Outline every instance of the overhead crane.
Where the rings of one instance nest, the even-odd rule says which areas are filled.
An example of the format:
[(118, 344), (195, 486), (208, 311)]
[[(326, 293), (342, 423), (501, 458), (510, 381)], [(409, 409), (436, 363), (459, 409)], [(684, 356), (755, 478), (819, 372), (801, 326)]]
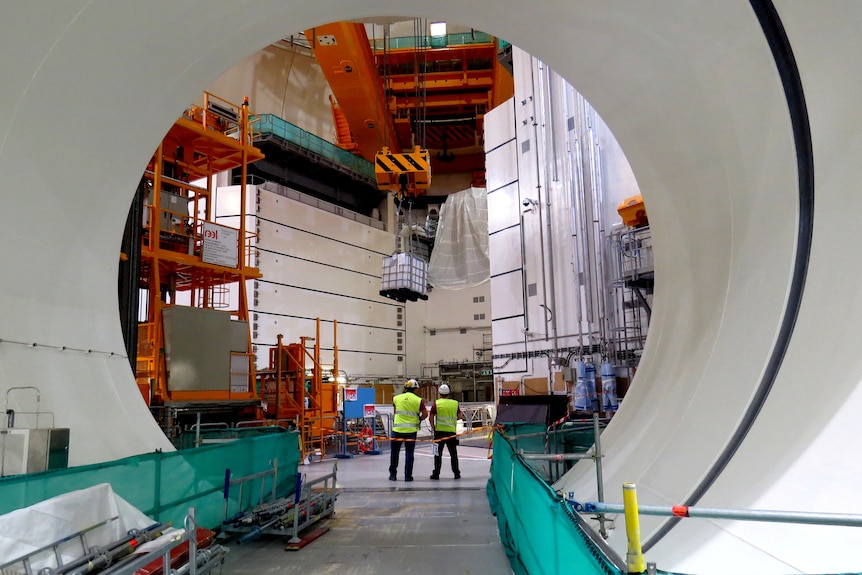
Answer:
[[(373, 162), (376, 153), (382, 146), (387, 146), (397, 153), (401, 151), (400, 143), (391, 139), (395, 130), (382, 82), (364, 25), (360, 23), (336, 22), (304, 31), (315, 57), (330, 86), (337, 105), (333, 102), (333, 114), (342, 114), (350, 128), (348, 133), (342, 129), (339, 145)], [(343, 125), (335, 115), (336, 126)]]
[(497, 59), (499, 43), (497, 39), (483, 32), (473, 31), (441, 37), (386, 38), (369, 42), (365, 24), (340, 22), (305, 30), (305, 34), (333, 92), (332, 111), (337, 131), (338, 145), (376, 163), (378, 187), (401, 198), (425, 195), (430, 186), (431, 173), (472, 173), (474, 185), (484, 186), (484, 154), (482, 138), (485, 113), (513, 95), (513, 77)]

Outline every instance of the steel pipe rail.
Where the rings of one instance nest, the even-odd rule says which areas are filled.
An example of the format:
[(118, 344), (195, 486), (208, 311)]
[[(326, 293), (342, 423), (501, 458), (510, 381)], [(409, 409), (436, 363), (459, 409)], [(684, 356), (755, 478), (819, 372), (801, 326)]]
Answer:
[[(648, 515), (687, 518), (705, 518), (750, 521), (840, 526), (862, 527), (862, 515), (829, 513), (764, 510), (754, 510), (711, 508), (687, 506), (659, 506), (639, 505), (637, 509), (639, 514)], [(598, 502), (590, 502), (582, 503), (567, 499), (576, 511), (584, 513), (624, 513), (624, 505)]]
[(521, 450), (517, 453), (525, 460), (559, 461), (572, 460), (581, 460), (594, 459), (604, 456), (589, 453), (575, 454), (571, 454), (567, 453), (563, 454), (550, 454), (528, 453)]

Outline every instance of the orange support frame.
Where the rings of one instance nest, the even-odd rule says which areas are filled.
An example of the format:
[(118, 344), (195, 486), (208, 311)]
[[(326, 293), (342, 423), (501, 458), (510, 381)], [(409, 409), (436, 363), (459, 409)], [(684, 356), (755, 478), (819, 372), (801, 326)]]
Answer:
[[(300, 343), (283, 345), (283, 336), (279, 334), (276, 347), (270, 349), (270, 370), (261, 373), (262, 391), (266, 405), (265, 415), (272, 420), (293, 420), (302, 434), (302, 458), (316, 453), (325, 458), (327, 437), (333, 431), (338, 414), (338, 343), (333, 343), (333, 357), (331, 381), (324, 381), (324, 367), (321, 360), (320, 333), (320, 321), (317, 317), (315, 337), (300, 337)], [(337, 342), (337, 321), (333, 321), (333, 341)], [(306, 358), (311, 361), (311, 375), (307, 378)], [(314, 344), (309, 351), (309, 344), (311, 340)]]

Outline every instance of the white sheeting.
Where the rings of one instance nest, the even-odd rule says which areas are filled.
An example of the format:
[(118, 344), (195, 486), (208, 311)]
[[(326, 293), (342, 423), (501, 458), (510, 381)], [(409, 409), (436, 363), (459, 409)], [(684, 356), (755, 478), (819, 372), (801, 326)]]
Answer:
[(433, 251), (430, 258), (428, 274), (428, 282), (433, 288), (454, 289), (463, 289), (477, 286), (489, 279), (490, 269), (488, 233), (487, 198), (486, 189), (473, 187), (448, 196), (440, 210), (440, 217)]
[[(106, 523), (86, 533), (86, 548), (104, 545), (122, 538), (132, 529), (144, 529), (155, 522), (116, 494), (110, 484), (105, 483), (81, 490), (73, 491), (0, 516), (0, 565), (37, 550), (49, 544), (104, 522)], [(58, 548), (64, 564), (84, 555), (79, 539), (75, 537)], [(51, 550), (36, 556), (32, 564), (34, 572), (46, 567), (56, 567), (57, 563)], [(116, 520), (108, 521), (116, 516)]]

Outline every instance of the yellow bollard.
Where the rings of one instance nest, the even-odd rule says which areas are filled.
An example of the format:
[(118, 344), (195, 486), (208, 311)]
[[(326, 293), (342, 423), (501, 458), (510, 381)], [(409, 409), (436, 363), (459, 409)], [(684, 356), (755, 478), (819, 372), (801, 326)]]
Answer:
[(636, 487), (635, 483), (629, 482), (623, 484), (623, 499), (628, 547), (626, 559), (629, 573), (642, 573), (646, 571), (646, 567), (641, 545), (638, 509)]

